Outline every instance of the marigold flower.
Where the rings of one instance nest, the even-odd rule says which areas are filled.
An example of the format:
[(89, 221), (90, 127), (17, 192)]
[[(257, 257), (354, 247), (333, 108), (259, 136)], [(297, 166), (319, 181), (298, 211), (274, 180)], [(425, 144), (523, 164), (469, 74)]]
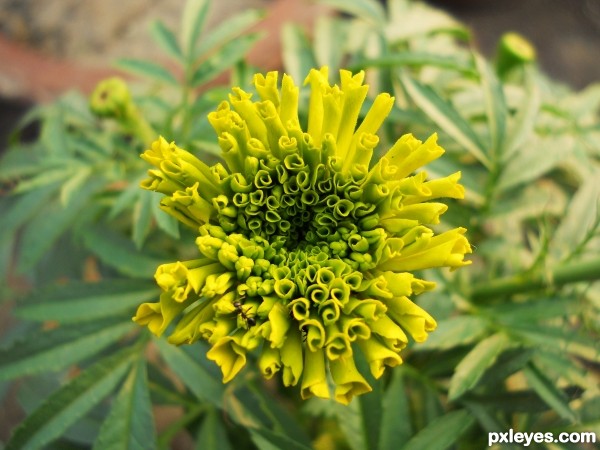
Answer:
[(336, 401), (346, 404), (355, 396), (372, 390), (355, 365), (355, 352), (362, 351), (374, 377), (379, 378), (386, 368), (403, 363), (399, 353), (408, 344), (407, 334), (420, 343), (436, 328), (436, 321), (410, 298), (434, 288), (434, 283), (416, 278), (410, 271), (445, 266), (453, 269), (469, 264), (463, 256), (472, 251), (461, 227), (436, 235), (431, 228), (448, 207), (432, 200), (444, 197), (463, 198), (459, 172), (442, 179), (427, 181), (425, 172), (416, 170), (443, 154), (435, 134), (423, 142), (409, 134), (402, 136), (382, 158), (373, 163), (372, 154), (379, 142), (376, 133), (393, 106), (394, 98), (380, 93), (358, 126), (360, 109), (368, 91), (363, 72), (354, 75), (342, 69), (340, 86), (327, 83), (327, 68), (310, 71), (305, 83), (311, 87), (307, 125), (303, 128), (298, 115), (299, 89), (287, 74), (278, 89), (278, 73), (257, 74), (253, 81), (260, 100), (252, 102), (252, 95), (238, 88), (207, 117), (217, 134), (225, 163), (210, 167), (186, 151), (160, 137), (141, 157), (154, 166), (141, 187), (165, 194), (160, 207), (199, 233), (196, 243), (201, 258), (168, 264), (158, 267), (155, 280), (164, 291), (159, 302), (142, 304), (133, 319), (159, 336), (174, 322), (169, 341), (177, 345), (205, 339), (213, 346), (206, 356), (220, 366), (226, 383), (244, 368), (247, 353), (259, 348), (258, 368), (266, 379), (280, 372), (285, 386), (301, 385), (301, 397), (331, 397), (330, 384)]

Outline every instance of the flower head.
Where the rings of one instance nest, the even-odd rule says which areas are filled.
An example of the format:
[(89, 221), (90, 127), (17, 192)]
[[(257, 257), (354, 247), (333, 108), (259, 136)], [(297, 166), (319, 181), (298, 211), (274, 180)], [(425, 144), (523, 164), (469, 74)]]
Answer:
[(238, 88), (207, 117), (216, 132), (225, 163), (209, 167), (193, 155), (160, 137), (141, 157), (154, 166), (142, 187), (166, 194), (160, 206), (183, 223), (198, 230), (199, 259), (160, 266), (155, 277), (163, 291), (159, 303), (141, 304), (134, 319), (159, 336), (174, 322), (169, 341), (177, 345), (205, 339), (213, 346), (206, 356), (221, 366), (224, 383), (232, 379), (245, 365), (247, 352), (258, 350), (258, 368), (267, 379), (280, 373), (286, 386), (300, 384), (302, 398), (332, 396), (345, 405), (355, 396), (372, 390), (355, 365), (355, 352), (363, 352), (375, 379), (382, 375), (385, 368), (403, 363), (399, 354), (408, 342), (407, 334), (420, 343), (436, 326), (436, 321), (410, 298), (434, 287), (434, 283), (416, 278), (410, 271), (445, 266), (453, 269), (470, 263), (462, 258), (471, 251), (462, 227), (436, 235), (429, 225), (436, 224), (448, 207), (434, 200), (442, 197), (463, 198), (464, 188), (458, 183), (460, 173), (427, 182), (425, 171), (414, 172), (443, 153), (434, 135), (424, 142), (404, 134), (380, 160), (372, 161), (373, 151), (380, 141), (376, 134), (395, 102), (387, 93), (377, 96), (362, 122), (358, 118), (367, 93), (363, 71), (355, 75), (342, 69), (340, 86), (328, 84), (326, 68), (311, 71), (304, 83), (310, 85), (309, 112), (306, 126), (302, 126), (298, 115), (299, 89), (286, 74), (278, 88), (278, 72), (255, 75), (254, 84), (260, 100), (252, 102), (252, 95)]

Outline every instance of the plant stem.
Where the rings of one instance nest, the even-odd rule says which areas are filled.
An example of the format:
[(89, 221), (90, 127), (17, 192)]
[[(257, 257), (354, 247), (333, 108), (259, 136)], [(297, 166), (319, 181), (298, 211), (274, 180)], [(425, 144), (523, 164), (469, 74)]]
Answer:
[(558, 267), (544, 274), (524, 275), (520, 275), (491, 281), (474, 286), (471, 292), (471, 299), (478, 300), (526, 292), (534, 290), (552, 288), (571, 283), (585, 281), (592, 281), (600, 279), (600, 258), (596, 258), (591, 260), (576, 262)]

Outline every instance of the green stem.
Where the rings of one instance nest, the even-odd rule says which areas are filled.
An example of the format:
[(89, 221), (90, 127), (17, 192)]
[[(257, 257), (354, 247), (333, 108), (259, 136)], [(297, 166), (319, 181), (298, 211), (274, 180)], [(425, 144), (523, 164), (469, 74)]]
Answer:
[(571, 283), (586, 281), (592, 281), (600, 279), (600, 258), (596, 258), (591, 260), (571, 263), (567, 265), (560, 266), (544, 274), (537, 274), (532, 276), (520, 275), (491, 281), (474, 286), (471, 292), (471, 298), (474, 300), (484, 300), (484, 299), (521, 293), (535, 290), (551, 288)]

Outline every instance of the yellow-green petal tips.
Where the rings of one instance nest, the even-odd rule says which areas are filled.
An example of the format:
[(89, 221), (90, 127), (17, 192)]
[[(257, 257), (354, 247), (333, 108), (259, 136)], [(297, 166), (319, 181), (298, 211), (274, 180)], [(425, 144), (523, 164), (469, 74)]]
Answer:
[[(175, 345), (190, 344), (204, 338), (211, 347), (206, 356), (221, 368), (224, 384), (232, 380), (252, 360), (264, 378), (281, 377), (284, 386), (300, 386), (300, 397), (332, 397), (343, 405), (373, 390), (355, 363), (357, 356), (366, 362), (373, 378), (380, 378), (386, 369), (403, 363), (400, 354), (410, 339), (421, 343), (436, 327), (435, 319), (414, 302), (417, 295), (435, 288), (435, 283), (415, 277), (412, 271), (436, 267), (457, 268), (471, 263), (463, 257), (472, 252), (463, 227), (437, 234), (430, 226), (441, 223), (448, 206), (439, 199), (465, 197), (459, 172), (431, 181), (421, 167), (444, 154), (435, 133), (423, 142), (410, 134), (401, 136), (388, 151), (381, 151), (378, 130), (394, 106), (394, 98), (384, 93), (375, 97), (365, 117), (359, 117), (369, 89), (363, 72), (340, 71), (338, 84), (330, 84), (328, 68), (312, 69), (304, 82), (308, 93), (308, 115), (298, 113), (301, 92), (289, 75), (272, 72), (253, 76), (258, 99), (238, 87), (208, 117), (224, 160), (210, 167), (174, 143), (159, 137), (141, 157), (153, 166), (141, 187), (163, 193), (162, 209), (196, 232), (197, 258), (160, 265), (154, 278), (162, 291), (159, 302), (141, 304), (133, 320), (158, 336), (169, 332), (168, 341)], [(258, 352), (255, 359), (247, 358), (250, 352)], [(373, 154), (385, 155), (376, 161)]]

